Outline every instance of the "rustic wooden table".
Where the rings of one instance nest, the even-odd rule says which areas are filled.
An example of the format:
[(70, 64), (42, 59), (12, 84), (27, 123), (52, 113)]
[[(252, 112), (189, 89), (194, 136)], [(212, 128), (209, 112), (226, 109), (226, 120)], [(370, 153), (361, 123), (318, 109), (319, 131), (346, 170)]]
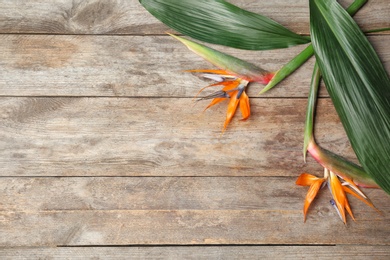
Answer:
[[(387, 259), (390, 255), (390, 197), (380, 190), (367, 189), (363, 190), (384, 214), (379, 214), (356, 199), (350, 199), (357, 222), (349, 218), (345, 226), (329, 203), (330, 195), (325, 190), (310, 209), (307, 222), (303, 223), (302, 206), (307, 189), (294, 185), (298, 175), (304, 171), (321, 176), (322, 168), (311, 158), (304, 164), (302, 157), (303, 128), (308, 91), (313, 64), (311, 60), (278, 87), (263, 96), (256, 95), (262, 86), (254, 84), (250, 88), (252, 115), (248, 121), (242, 122), (235, 118), (225, 133), (221, 135), (226, 106), (216, 106), (202, 114), (207, 102), (194, 102), (192, 98), (207, 82), (182, 70), (213, 67), (166, 34), (170, 30), (145, 11), (137, 0), (48, 0), (20, 1), (0, 0), (0, 259), (44, 259), (56, 256), (70, 259), (81, 258), (221, 258), (342, 258), (355, 256), (361, 259)], [(298, 33), (309, 33), (308, 0), (253, 1), (235, 0), (231, 2), (251, 11), (267, 15)], [(319, 144), (354, 161), (354, 155), (326, 91), (321, 89), (316, 134)], [(217, 48), (271, 70), (277, 70), (306, 46), (299, 46), (288, 49), (260, 52), (242, 51), (221, 47)], [(354, 17), (364, 30), (390, 26), (390, 6), (388, 0), (372, 0)], [(390, 34), (377, 33), (368, 36), (390, 72)], [(345, 6), (353, 0), (343, 0)]]

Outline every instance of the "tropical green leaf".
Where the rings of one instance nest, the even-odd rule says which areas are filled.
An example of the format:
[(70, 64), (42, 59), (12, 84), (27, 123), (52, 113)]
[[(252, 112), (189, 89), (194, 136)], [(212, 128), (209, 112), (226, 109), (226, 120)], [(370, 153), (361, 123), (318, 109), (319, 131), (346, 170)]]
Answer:
[(304, 44), (310, 42), (310, 37), (301, 36), (289, 30), (278, 23), (264, 16), (244, 10), (223, 0), (140, 0), (140, 2), (151, 14), (164, 23), (175, 30), (183, 34), (202, 41), (241, 49), (256, 50), (264, 50), (290, 47), (299, 44)]
[(334, 0), (310, 0), (310, 22), (312, 41), (318, 63), (328, 91), (345, 129), (349, 139), (359, 161), (366, 172), (372, 176), (378, 185), (390, 194), (390, 79), (375, 51), (361, 30), (347, 12)]
[[(273, 88), (291, 74), (309, 59), (314, 53), (313, 47), (310, 43), (308, 47), (307, 47), (300, 53), (290, 61), (286, 64), (279, 70), (277, 72), (272, 80), (261, 90), (259, 94), (262, 94)], [(366, 0), (356, 0), (345, 10), (352, 16), (368, 1)], [(379, 31), (384, 31), (389, 28), (383, 28), (381, 29), (375, 30), (375, 32), (381, 30)]]

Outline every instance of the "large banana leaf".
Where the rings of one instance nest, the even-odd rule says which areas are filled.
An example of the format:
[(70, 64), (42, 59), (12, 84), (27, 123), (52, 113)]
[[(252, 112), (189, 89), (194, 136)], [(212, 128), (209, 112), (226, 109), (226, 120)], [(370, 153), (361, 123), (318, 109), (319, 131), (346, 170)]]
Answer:
[(310, 0), (310, 21), (312, 42), (316, 57), (328, 91), (345, 129), (352, 146), (361, 164), (367, 173), (371, 175), (380, 187), (390, 194), (390, 79), (372, 46), (351, 17), (335, 0)]
[(290, 47), (299, 44), (303, 44), (311, 41), (308, 37), (301, 36), (289, 30), (278, 23), (264, 16), (244, 10), (223, 0), (140, 0), (140, 3), (153, 15), (158, 19), (170, 27), (181, 33), (202, 41), (212, 43), (243, 49), (256, 50), (264, 50)]

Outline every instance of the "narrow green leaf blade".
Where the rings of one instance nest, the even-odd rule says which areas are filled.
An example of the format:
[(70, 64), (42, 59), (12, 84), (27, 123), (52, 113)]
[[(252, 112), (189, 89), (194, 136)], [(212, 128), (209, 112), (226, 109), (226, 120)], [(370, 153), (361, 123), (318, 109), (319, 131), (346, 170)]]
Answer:
[(303, 44), (311, 41), (308, 37), (301, 36), (289, 30), (278, 23), (264, 16), (244, 10), (223, 0), (140, 0), (140, 2), (151, 14), (164, 23), (175, 30), (191, 37), (202, 41), (241, 49), (256, 50), (264, 50), (290, 47), (299, 44)]
[(310, 0), (310, 22), (313, 48), (328, 91), (345, 129), (352, 146), (361, 164), (367, 173), (371, 175), (379, 186), (390, 194), (390, 79), (372, 46), (354, 21), (342, 7), (334, 0)]
[[(289, 62), (286, 64), (279, 70), (277, 72), (271, 81), (261, 90), (259, 94), (262, 94), (273, 88), (291, 74), (309, 59), (314, 53), (314, 51), (311, 44), (306, 48)], [(356, 0), (345, 10), (352, 16), (368, 1), (366, 0)], [(379, 31), (385, 31), (389, 28), (383, 28)]]

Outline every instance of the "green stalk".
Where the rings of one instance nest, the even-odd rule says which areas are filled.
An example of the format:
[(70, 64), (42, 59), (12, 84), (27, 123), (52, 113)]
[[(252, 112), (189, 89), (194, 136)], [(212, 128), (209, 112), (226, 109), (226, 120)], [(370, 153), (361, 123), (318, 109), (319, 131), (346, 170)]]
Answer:
[(381, 32), (390, 31), (390, 28), (377, 28), (379, 29), (375, 29), (364, 31), (364, 33), (372, 33)]
[(358, 10), (360, 10), (362, 6), (366, 3), (367, 3), (368, 0), (356, 0), (345, 10), (352, 16), (356, 14)]
[[(274, 77), (258, 94), (262, 94), (266, 92), (274, 87), (290, 75), (307, 61), (311, 57), (315, 54), (311, 43), (305, 49), (289, 62), (283, 66), (280, 70), (277, 71)], [(368, 1), (366, 0), (355, 0), (346, 10), (351, 16), (355, 15), (358, 10)]]
[(314, 126), (314, 119), (315, 109), (317, 101), (318, 91), (320, 83), (321, 75), (319, 68), (317, 63), (315, 63), (312, 76), (309, 95), (308, 99), (308, 103), (306, 113), (305, 127), (304, 134), (304, 142), (303, 155), (305, 163), (306, 161), (306, 156), (308, 147), (311, 142), (314, 142), (313, 130)]

